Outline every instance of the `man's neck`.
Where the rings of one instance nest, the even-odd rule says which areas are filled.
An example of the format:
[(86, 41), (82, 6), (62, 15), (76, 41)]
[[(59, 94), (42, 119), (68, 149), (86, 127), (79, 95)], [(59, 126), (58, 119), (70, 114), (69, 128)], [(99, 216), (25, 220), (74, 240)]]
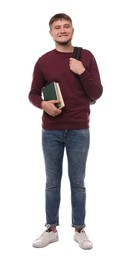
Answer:
[(56, 44), (56, 50), (60, 52), (67, 52), (68, 53), (69, 52), (73, 52), (74, 47), (70, 44), (68, 45), (69, 44), (65, 45)]

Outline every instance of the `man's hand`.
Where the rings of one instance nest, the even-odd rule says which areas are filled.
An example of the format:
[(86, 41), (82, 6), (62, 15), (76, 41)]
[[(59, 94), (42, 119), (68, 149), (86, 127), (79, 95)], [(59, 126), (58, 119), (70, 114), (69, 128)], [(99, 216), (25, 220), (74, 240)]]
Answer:
[(82, 62), (76, 59), (72, 58), (70, 58), (69, 61), (69, 66), (71, 71), (79, 75), (80, 75), (85, 71), (85, 67), (83, 66)]
[(51, 100), (49, 101), (42, 101), (41, 106), (44, 111), (48, 114), (53, 117), (58, 116), (60, 113), (61, 115), (62, 109), (56, 108), (55, 104), (59, 103), (59, 100)]

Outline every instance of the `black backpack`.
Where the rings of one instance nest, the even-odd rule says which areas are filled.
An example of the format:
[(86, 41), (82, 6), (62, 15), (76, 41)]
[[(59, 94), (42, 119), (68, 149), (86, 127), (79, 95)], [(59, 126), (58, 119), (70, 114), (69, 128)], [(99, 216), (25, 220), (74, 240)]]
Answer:
[[(74, 47), (73, 56), (72, 57), (78, 60), (80, 60), (80, 58), (82, 47)], [(96, 100), (91, 99), (90, 102), (90, 104), (95, 104), (96, 102)], [(79, 80), (79, 77), (76, 73), (75, 75)]]

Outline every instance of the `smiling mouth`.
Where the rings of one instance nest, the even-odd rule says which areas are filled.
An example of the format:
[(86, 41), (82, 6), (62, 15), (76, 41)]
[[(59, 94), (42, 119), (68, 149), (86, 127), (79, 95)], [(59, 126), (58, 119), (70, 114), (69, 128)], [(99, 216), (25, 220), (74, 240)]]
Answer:
[(66, 34), (62, 34), (64, 35), (59, 35), (59, 37), (65, 37), (69, 35)]

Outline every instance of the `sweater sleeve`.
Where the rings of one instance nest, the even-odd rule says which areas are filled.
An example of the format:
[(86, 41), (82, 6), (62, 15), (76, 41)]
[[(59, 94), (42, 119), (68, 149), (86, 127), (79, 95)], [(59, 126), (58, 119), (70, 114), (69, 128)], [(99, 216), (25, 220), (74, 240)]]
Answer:
[(42, 109), (41, 107), (41, 103), (43, 99), (42, 100), (41, 90), (42, 88), (45, 84), (45, 80), (42, 73), (39, 62), (39, 60), (38, 60), (35, 65), (33, 73), (32, 83), (31, 84), (31, 88), (28, 96), (29, 100), (32, 104), (38, 108)]
[(93, 55), (92, 54), (92, 58), (90, 64), (89, 70), (86, 69), (80, 76), (80, 79), (83, 87), (85, 91), (85, 92), (89, 98), (93, 100), (97, 100), (102, 95), (103, 89), (102, 84), (101, 86), (101, 81), (99, 72), (97, 64), (95, 59)]

